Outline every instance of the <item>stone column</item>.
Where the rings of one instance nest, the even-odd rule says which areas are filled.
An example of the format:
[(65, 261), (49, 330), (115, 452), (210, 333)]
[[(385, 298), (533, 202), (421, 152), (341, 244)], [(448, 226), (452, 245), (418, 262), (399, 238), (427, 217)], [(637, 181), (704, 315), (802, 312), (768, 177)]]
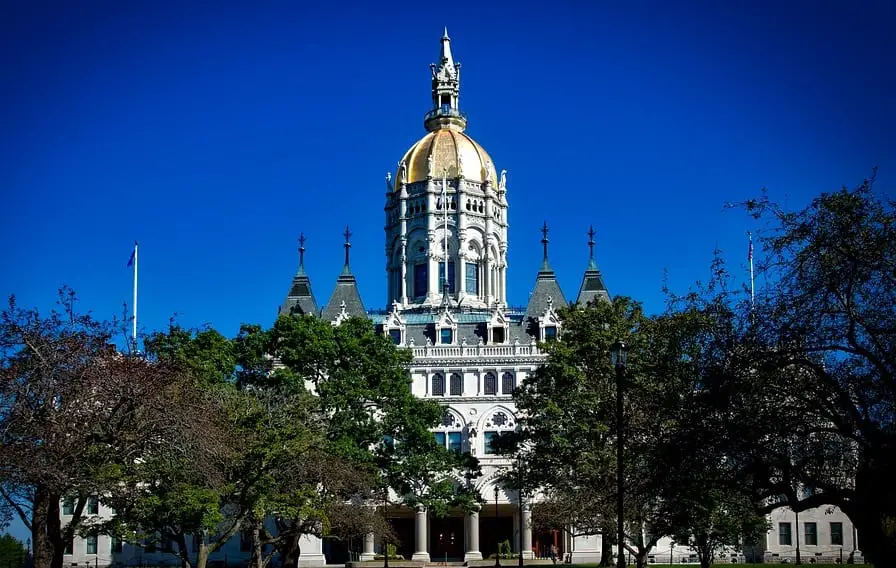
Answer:
[(416, 550), (412, 556), (412, 561), (430, 562), (430, 556), (428, 552), (427, 535), (427, 510), (421, 506), (417, 508), (415, 519), (415, 544)]
[(479, 511), (477, 510), (470, 513), (467, 518), (467, 539), (468, 547), (465, 553), (464, 560), (466, 562), (472, 560), (482, 560), (482, 554), (479, 548)]
[(364, 534), (363, 548), (362, 552), (359, 558), (361, 562), (366, 561), (371, 561), (375, 559), (375, 541), (374, 532)]
[(532, 534), (531, 511), (531, 505), (527, 504), (524, 504), (522, 510), (522, 516), (520, 529), (522, 532), (522, 555), (524, 559), (530, 559), (534, 558), (534, 554), (532, 550)]

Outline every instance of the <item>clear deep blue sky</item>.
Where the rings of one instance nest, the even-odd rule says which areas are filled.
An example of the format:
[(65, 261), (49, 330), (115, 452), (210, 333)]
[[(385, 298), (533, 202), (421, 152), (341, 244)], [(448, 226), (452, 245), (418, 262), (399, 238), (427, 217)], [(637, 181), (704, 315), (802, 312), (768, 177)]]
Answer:
[(319, 304), (328, 299), (342, 264), (342, 233), (347, 223), (353, 232), (352, 264), (367, 308), (384, 307), (384, 174), (423, 133), (422, 116), (430, 107), (429, 64), (437, 60), (442, 27), (447, 24), (455, 57), (463, 64), (461, 106), (470, 116), (468, 131), (509, 174), (509, 294), (513, 304), (525, 304), (541, 260), (540, 225), (550, 224), (551, 260), (568, 298), (576, 295), (587, 260), (586, 231), (591, 223), (597, 231), (596, 256), (611, 292), (642, 299), (651, 313), (661, 310), (663, 269), (677, 290), (706, 275), (714, 246), (724, 249), (734, 271), (744, 274), (749, 218), (722, 205), (756, 195), (763, 186), (794, 209), (820, 191), (854, 185), (880, 165), (879, 189), (886, 193), (896, 179), (896, 14), (893, 2), (685, 2), (415, 3), (389, 6), (376, 2), (37, 2), (5, 1), (0, 9), (0, 184), (4, 214), (0, 223), (0, 294), (16, 293), (24, 305), (48, 306), (63, 283), (76, 288), (82, 306), (104, 317), (119, 313), (131, 295), (131, 271), (125, 267), (134, 238), (140, 241), (140, 324), (147, 330), (162, 328), (174, 312), (185, 326), (211, 325), (233, 335), (241, 322), (271, 323), (296, 267), (296, 238), (301, 230), (308, 237), (306, 263)]
[(208, 323), (231, 335), (241, 322), (271, 323), (296, 268), (296, 238), (301, 230), (308, 238), (306, 264), (319, 303), (326, 302), (342, 264), (341, 232), (348, 223), (354, 234), (353, 265), (367, 307), (382, 307), (385, 298), (383, 176), (424, 132), (421, 117), (430, 107), (429, 64), (437, 60), (441, 27), (448, 26), (456, 59), (463, 63), (461, 105), (470, 117), (468, 132), (488, 150), (499, 168), (509, 170), (509, 293), (514, 304), (525, 304), (541, 259), (539, 226), (550, 223), (551, 259), (568, 297), (575, 297), (587, 259), (587, 227), (597, 229), (596, 256), (611, 292), (642, 299), (651, 313), (661, 310), (663, 269), (678, 290), (707, 275), (714, 246), (724, 249), (734, 271), (745, 275), (746, 231), (754, 227), (744, 214), (722, 210), (723, 203), (755, 196), (763, 186), (790, 208), (800, 207), (820, 191), (855, 185), (878, 164), (880, 191), (890, 191), (896, 179), (896, 18), (893, 1), (598, 2), (416, 2), (401, 6), (370, 2), (39, 2), (8, 0), (0, 6), (0, 204), (0, 294), (16, 293), (24, 305), (51, 306), (56, 288), (67, 283), (79, 292), (81, 307), (108, 318), (131, 297), (131, 272), (126, 266), (134, 238), (141, 242), (140, 323), (147, 330), (162, 328), (174, 312), (187, 327)]

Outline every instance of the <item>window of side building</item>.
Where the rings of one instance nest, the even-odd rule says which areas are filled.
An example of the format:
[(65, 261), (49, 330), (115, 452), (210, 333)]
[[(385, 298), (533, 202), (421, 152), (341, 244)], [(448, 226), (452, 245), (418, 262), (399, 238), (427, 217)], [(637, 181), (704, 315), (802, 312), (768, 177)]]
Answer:
[(73, 553), (73, 539), (70, 539), (66, 541), (64, 550), (64, 554), (67, 555), (72, 555)]
[(110, 553), (122, 553), (123, 549), (123, 541), (119, 538), (112, 536), (110, 544)]
[(97, 535), (90, 535), (92, 536), (87, 536), (86, 541), (86, 553), (94, 555), (97, 554)]
[(91, 515), (99, 515), (99, 502), (97, 496), (89, 496), (87, 503), (87, 513)]
[(831, 522), (830, 525), (831, 545), (843, 545), (843, 522)]
[(74, 511), (74, 500), (69, 497), (64, 499), (62, 507), (62, 515), (73, 515)]
[(792, 528), (791, 523), (787, 522), (781, 522), (778, 527), (779, 531), (779, 545), (786, 546), (792, 546)]
[(814, 522), (804, 522), (805, 543), (806, 545), (813, 546), (817, 545), (817, 524)]

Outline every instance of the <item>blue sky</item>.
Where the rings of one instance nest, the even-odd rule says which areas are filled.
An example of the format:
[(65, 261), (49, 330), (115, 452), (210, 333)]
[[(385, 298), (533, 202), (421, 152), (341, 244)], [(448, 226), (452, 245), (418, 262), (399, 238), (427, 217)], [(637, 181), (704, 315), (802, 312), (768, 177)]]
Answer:
[(0, 187), (4, 214), (0, 228), (0, 294), (16, 293), (23, 305), (49, 307), (63, 283), (77, 289), (81, 306), (105, 318), (119, 313), (131, 295), (131, 272), (126, 266), (133, 239), (141, 240), (140, 323), (147, 330), (163, 328), (174, 313), (185, 326), (211, 325), (231, 335), (241, 322), (271, 323), (296, 267), (296, 238), (301, 230), (308, 237), (306, 263), (319, 302), (326, 302), (342, 264), (342, 231), (347, 223), (354, 233), (352, 265), (368, 308), (385, 303), (383, 176), (424, 132), (421, 118), (430, 107), (429, 64), (437, 59), (442, 26), (448, 26), (456, 59), (463, 63), (461, 106), (470, 116), (468, 131), (509, 174), (509, 294), (514, 304), (525, 304), (541, 260), (540, 225), (551, 225), (551, 260), (568, 297), (574, 297), (587, 262), (586, 231), (592, 223), (597, 231), (596, 257), (612, 293), (640, 298), (652, 313), (663, 309), (662, 272), (678, 291), (707, 276), (713, 248), (722, 247), (736, 273), (746, 275), (746, 230), (757, 229), (743, 213), (722, 210), (725, 202), (755, 197), (763, 186), (790, 208), (800, 207), (820, 191), (855, 185), (878, 164), (878, 190), (891, 192), (896, 174), (896, 6), (891, 2), (512, 2), (382, 4), (375, 2), (36, 2), (13, 0), (0, 5)]
[(461, 106), (470, 116), (468, 131), (509, 174), (509, 294), (513, 304), (525, 304), (541, 260), (541, 222), (551, 225), (551, 260), (567, 296), (575, 297), (587, 261), (586, 232), (592, 223), (597, 231), (596, 257), (612, 293), (640, 298), (651, 312), (662, 310), (662, 272), (679, 291), (706, 275), (714, 246), (724, 249), (735, 272), (745, 273), (746, 230), (756, 228), (743, 213), (723, 211), (723, 203), (756, 196), (763, 186), (793, 209), (819, 192), (857, 183), (879, 165), (879, 191), (886, 192), (896, 178), (896, 9), (892, 2), (680, 2), (422, 3), (386, 5), (368, 2), (279, 3), (175, 2), (18, 2), (0, 6), (0, 184), (4, 214), (0, 229), (0, 294), (16, 293), (24, 305), (50, 306), (56, 289), (65, 283), (77, 290), (82, 307), (104, 317), (119, 314), (131, 295), (131, 272), (125, 267), (134, 238), (141, 242), (140, 323), (147, 330), (162, 328), (175, 312), (184, 326), (210, 324), (231, 335), (241, 322), (271, 323), (296, 267), (296, 238), (301, 230), (308, 237), (306, 264), (319, 303), (326, 302), (342, 265), (342, 233), (347, 223), (354, 232), (352, 266), (369, 309), (385, 303), (384, 174), (423, 133), (422, 116), (430, 107), (429, 64), (437, 59), (442, 26), (448, 26), (456, 59), (463, 63)]

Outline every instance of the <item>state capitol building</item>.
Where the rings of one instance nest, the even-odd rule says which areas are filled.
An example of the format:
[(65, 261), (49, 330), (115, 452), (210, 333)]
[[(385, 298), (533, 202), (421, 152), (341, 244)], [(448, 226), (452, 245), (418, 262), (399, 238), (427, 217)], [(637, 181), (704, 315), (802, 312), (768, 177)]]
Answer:
[[(304, 239), (300, 239), (300, 262), (279, 313), (314, 315), (337, 325), (346, 318), (356, 316), (372, 318), (377, 330), (412, 352), (412, 391), (416, 396), (437, 399), (445, 408), (445, 416), (434, 436), (448, 448), (471, 452), (480, 462), (483, 474), (474, 484), (489, 506), (469, 515), (459, 510), (440, 519), (424, 511), (390, 507), (389, 517), (400, 540), (398, 555), (420, 562), (477, 561), (495, 553), (498, 543), (508, 540), (516, 553), (521, 541), (524, 558), (545, 557), (551, 544), (558, 548), (560, 559), (577, 563), (600, 561), (601, 535), (572, 537), (563, 531), (534, 532), (532, 528), (530, 504), (520, 504), (515, 490), (496, 483), (508, 460), (492, 451), (492, 440), (517, 427), (517, 412), (510, 394), (545, 359), (537, 344), (562, 336), (562, 323), (556, 312), (570, 302), (582, 304), (610, 297), (593, 257), (593, 245), (576, 295), (566, 298), (548, 261), (548, 227), (543, 228), (543, 260), (525, 308), (512, 308), (507, 299), (508, 177), (481, 145), (466, 133), (467, 119), (459, 104), (461, 65), (454, 61), (448, 31), (444, 30), (438, 63), (431, 65), (432, 108), (422, 119), (426, 134), (403, 154), (394, 173), (387, 174), (385, 184), (385, 241), (388, 305), (383, 310), (367, 310), (350, 267), (350, 234), (346, 228), (345, 265), (326, 304), (318, 304), (304, 266)], [(772, 513), (773, 527), (753, 555), (792, 557), (794, 541), (813, 532), (814, 544), (802, 539), (803, 558), (844, 548), (849, 553), (856, 547), (851, 521), (837, 510), (831, 515), (821, 509), (802, 512), (797, 522), (789, 509)], [(91, 543), (78, 538), (64, 564), (137, 564), (137, 553), (141, 564), (180, 564), (176, 554), (132, 550), (103, 536)], [(355, 559), (372, 561), (379, 550), (379, 539), (372, 533), (350, 548), (307, 536), (302, 542), (301, 565), (315, 566)], [(649, 557), (650, 562), (695, 562), (697, 557), (663, 539)], [(241, 565), (250, 555), (237, 537), (211, 558)]]

